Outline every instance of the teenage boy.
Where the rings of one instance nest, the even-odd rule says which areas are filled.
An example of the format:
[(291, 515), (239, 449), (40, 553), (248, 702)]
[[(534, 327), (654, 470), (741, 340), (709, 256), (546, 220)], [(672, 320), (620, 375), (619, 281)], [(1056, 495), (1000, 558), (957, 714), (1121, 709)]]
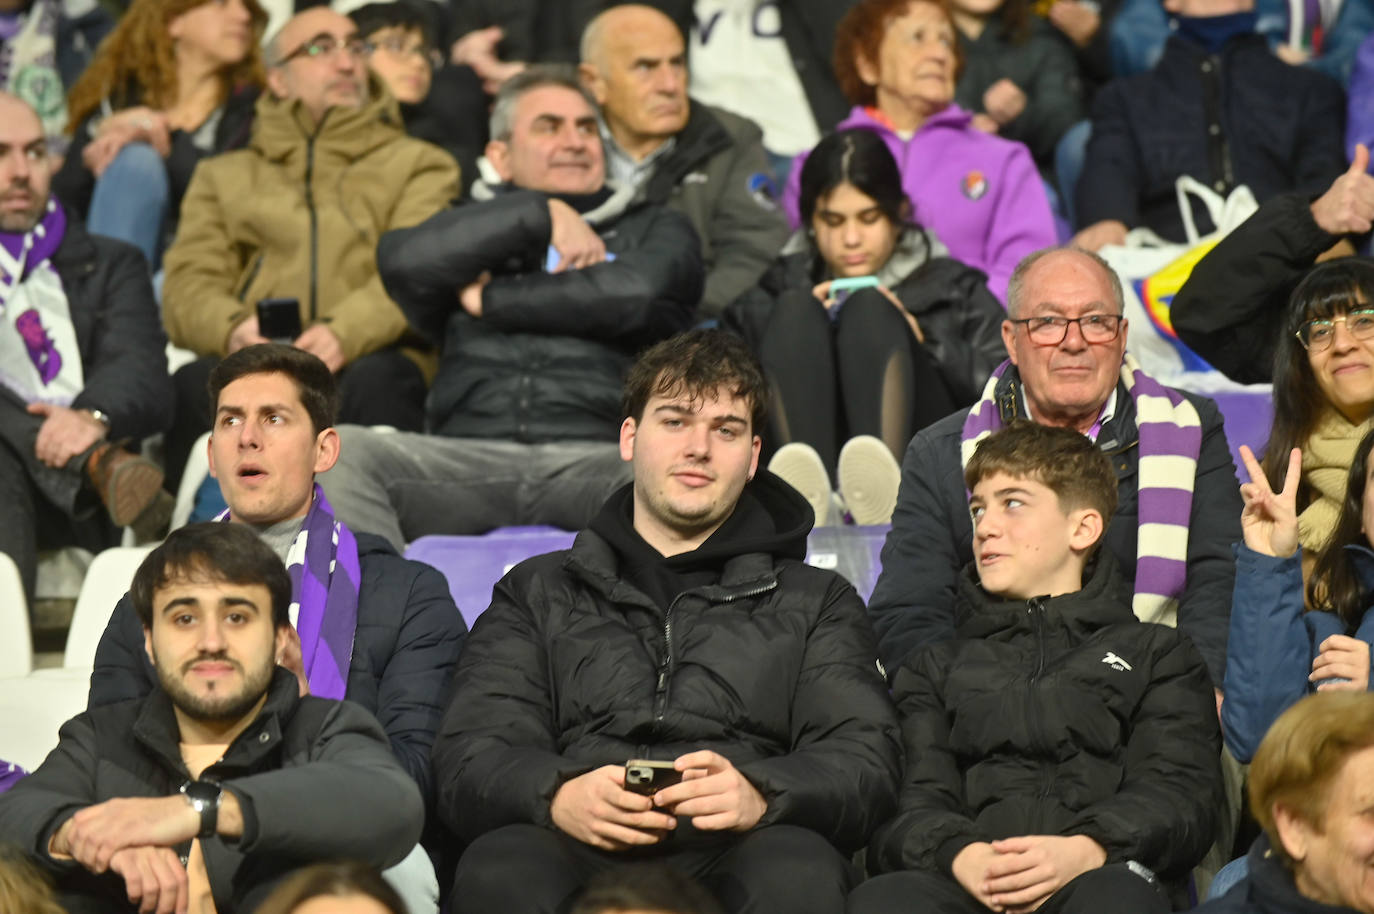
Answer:
[(1167, 626), (1139, 622), (1120, 594), (1117, 568), (1098, 542), (1117, 502), (1117, 484), (1109, 459), (1078, 431), (1025, 422), (1014, 424), (982, 440), (964, 471), (974, 532), (974, 568), (962, 574), (956, 611), (957, 639), (932, 646), (900, 668), (893, 684), (902, 719), (907, 762), (898, 815), (875, 833), (869, 860), (882, 875), (859, 887), (848, 900), (851, 914), (910, 911), (913, 898), (925, 899), (923, 911), (1168, 912), (1168, 891), (1206, 854), (1221, 803), (1220, 743), (1211, 685), (1203, 660), (1186, 636)]

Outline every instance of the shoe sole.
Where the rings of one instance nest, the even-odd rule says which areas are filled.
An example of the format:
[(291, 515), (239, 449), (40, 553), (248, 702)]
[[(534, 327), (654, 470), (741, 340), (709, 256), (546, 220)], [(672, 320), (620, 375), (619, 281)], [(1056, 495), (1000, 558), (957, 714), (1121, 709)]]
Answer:
[(116, 526), (125, 527), (134, 523), (162, 492), (163, 471), (147, 459), (135, 459), (126, 462), (114, 470), (107, 484), (108, 497), (106, 501), (110, 518)]
[(896, 504), (901, 476), (901, 468), (884, 443), (870, 436), (860, 436), (847, 442), (840, 453), (837, 471), (840, 482), (840, 492), (855, 523), (866, 526), (890, 524)]
[(821, 459), (814, 449), (806, 445), (799, 445), (794, 443), (781, 447), (769, 463), (768, 470), (792, 486), (809, 503), (813, 510), (815, 527), (823, 526), (827, 523), (831, 502), (831, 488), (829, 475)]

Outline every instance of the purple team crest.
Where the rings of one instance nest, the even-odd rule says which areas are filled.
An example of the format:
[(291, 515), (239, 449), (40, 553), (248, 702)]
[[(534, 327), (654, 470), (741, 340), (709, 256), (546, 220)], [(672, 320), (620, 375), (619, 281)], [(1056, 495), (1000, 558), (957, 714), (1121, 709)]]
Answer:
[(24, 342), (30, 358), (38, 372), (42, 382), (45, 386), (58, 376), (62, 366), (62, 359), (46, 329), (42, 326), (39, 313), (36, 309), (31, 309), (16, 317), (15, 326)]

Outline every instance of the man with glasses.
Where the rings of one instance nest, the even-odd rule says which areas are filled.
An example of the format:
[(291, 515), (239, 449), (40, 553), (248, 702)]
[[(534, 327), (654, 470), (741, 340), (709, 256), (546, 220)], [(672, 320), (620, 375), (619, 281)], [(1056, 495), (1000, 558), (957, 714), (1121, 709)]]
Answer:
[(1123, 596), (1143, 621), (1175, 624), (1189, 635), (1206, 662), (1215, 687), (1222, 682), (1234, 570), (1231, 544), (1239, 540), (1241, 503), (1221, 415), (1209, 399), (1159, 386), (1126, 352), (1127, 328), (1119, 279), (1097, 255), (1072, 247), (1043, 249), (1022, 260), (1010, 279), (1003, 336), (1010, 357), (988, 381), (980, 402), (917, 433), (904, 457), (899, 498), (882, 556), (882, 571), (869, 605), (884, 663), (891, 672), (924, 645), (953, 638), (955, 595), (959, 573), (975, 558), (962, 469), (980, 439), (1018, 418), (1077, 430), (1095, 441), (1110, 458), (1119, 483), (1119, 507), (1102, 539), (1122, 571)]
[[(170, 473), (178, 475), (196, 437), (210, 426), (205, 380), (220, 357), (275, 336), (319, 357), (340, 379), (341, 421), (421, 428), (428, 356), (414, 346), (404, 316), (382, 287), (375, 261), (376, 245), (383, 232), (416, 224), (444, 207), (458, 192), (458, 170), (450, 154), (405, 135), (394, 98), (377, 79), (369, 79), (364, 44), (351, 20), (324, 7), (315, 7), (290, 19), (266, 45), (267, 90), (259, 101), (249, 147), (207, 160), (196, 171), (186, 195), (179, 232), (165, 259), (164, 319), (172, 341), (202, 357), (177, 373), (177, 421), (167, 445)], [(288, 319), (284, 327), (260, 327), (257, 305), (268, 298), (279, 302), (264, 307)]]

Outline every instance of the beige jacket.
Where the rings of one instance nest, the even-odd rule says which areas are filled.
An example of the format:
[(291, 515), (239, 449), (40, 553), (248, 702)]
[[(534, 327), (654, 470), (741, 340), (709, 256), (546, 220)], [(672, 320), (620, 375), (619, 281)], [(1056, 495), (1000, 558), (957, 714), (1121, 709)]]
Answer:
[(407, 329), (405, 317), (384, 290), (376, 269), (375, 248), (384, 231), (415, 225), (446, 206), (459, 194), (459, 169), (450, 155), (437, 147), (405, 135), (396, 101), (371, 79), (372, 101), (357, 109), (331, 108), (317, 127), (299, 103), (264, 94), (256, 106), (256, 119), (249, 147), (204, 160), (196, 170), (186, 194), (175, 241), (165, 255), (164, 320), (171, 342), (202, 355), (225, 355), (230, 330), (255, 313), (256, 302), (265, 297), (294, 297), (300, 301), (302, 326), (325, 322), (339, 339), (347, 362), (399, 341)]

